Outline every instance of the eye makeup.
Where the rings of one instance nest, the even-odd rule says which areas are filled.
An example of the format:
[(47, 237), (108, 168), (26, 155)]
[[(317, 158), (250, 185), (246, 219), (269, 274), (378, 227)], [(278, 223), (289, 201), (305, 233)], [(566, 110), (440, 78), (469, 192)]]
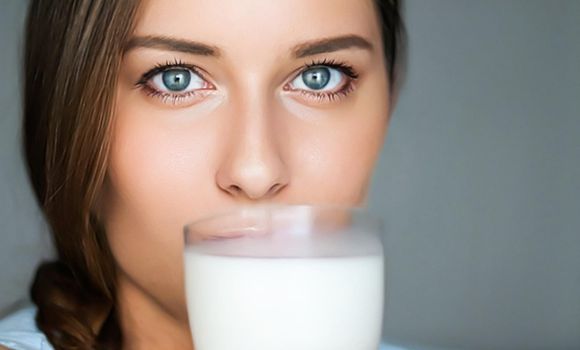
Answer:
[[(142, 75), (139, 80), (135, 83), (135, 87), (141, 89), (148, 97), (157, 99), (165, 104), (173, 106), (187, 106), (208, 95), (217, 88), (206, 78), (202, 69), (194, 65), (176, 59), (164, 63), (160, 63)], [(298, 97), (313, 103), (329, 103), (344, 99), (355, 90), (355, 82), (359, 75), (353, 67), (346, 63), (332, 59), (324, 59), (320, 60), (314, 60), (300, 68), (297, 73), (292, 74), (292, 79), (283, 85), (283, 90), (290, 93), (296, 93)], [(329, 91), (321, 89), (295, 88), (291, 83), (297, 79), (304, 79), (304, 74), (315, 69), (325, 69), (331, 71), (340, 76), (340, 83), (338, 87)], [(189, 74), (198, 79), (193, 79), (202, 82), (202, 86), (195, 89), (181, 91), (177, 91), (161, 86), (155, 86), (166, 80), (158, 77), (169, 72), (174, 73), (179, 70), (183, 74)]]
[(300, 70), (294, 79), (302, 76), (309, 71), (315, 69), (324, 68), (337, 71), (341, 77), (341, 81), (339, 87), (328, 91), (312, 89), (293, 89), (288, 84), (284, 86), (284, 91), (296, 91), (304, 98), (314, 102), (331, 102), (340, 100), (348, 96), (355, 89), (354, 82), (358, 79), (359, 75), (352, 66), (340, 61), (323, 59), (318, 61), (313, 61)]
[[(143, 74), (139, 80), (135, 83), (135, 87), (140, 88), (149, 97), (159, 99), (162, 103), (176, 106), (187, 105), (192, 102), (205, 96), (216, 88), (205, 77), (199, 68), (194, 65), (187, 64), (180, 60), (176, 59), (173, 62), (169, 61), (155, 65), (156, 66)], [(200, 88), (187, 91), (171, 91), (168, 88), (162, 89), (153, 85), (156, 77), (172, 70), (180, 70), (191, 75), (196, 76), (202, 81), (204, 86)]]

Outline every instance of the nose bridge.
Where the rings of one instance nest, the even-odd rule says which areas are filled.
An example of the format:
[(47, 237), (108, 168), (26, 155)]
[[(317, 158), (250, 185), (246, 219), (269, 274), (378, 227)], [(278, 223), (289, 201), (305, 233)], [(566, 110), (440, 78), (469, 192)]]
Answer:
[(234, 138), (243, 152), (252, 159), (253, 156), (257, 160), (262, 157), (266, 156), (274, 151), (273, 147), (274, 127), (274, 114), (272, 101), (268, 98), (269, 94), (265, 89), (261, 89), (256, 84), (239, 90), (244, 90), (234, 101), (235, 105), (233, 109), (234, 113), (232, 117), (237, 121), (231, 124), (236, 126), (235, 134)]
[(237, 89), (238, 93), (230, 99), (231, 103), (231, 113), (228, 117), (230, 124), (230, 137), (228, 149), (216, 175), (216, 182), (221, 189), (234, 196), (242, 196), (254, 200), (269, 197), (280, 191), (288, 182), (288, 171), (285, 167), (276, 137), (276, 123), (274, 102), (270, 92), (255, 79), (251, 80), (245, 86)]

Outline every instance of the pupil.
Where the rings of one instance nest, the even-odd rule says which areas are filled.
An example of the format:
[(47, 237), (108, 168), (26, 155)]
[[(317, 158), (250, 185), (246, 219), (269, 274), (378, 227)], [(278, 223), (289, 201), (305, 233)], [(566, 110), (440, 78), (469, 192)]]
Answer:
[(189, 70), (179, 69), (173, 69), (164, 72), (162, 76), (164, 85), (166, 86), (168, 90), (173, 91), (180, 91), (184, 90), (188, 87), (191, 78)]
[(306, 86), (308, 86), (310, 89), (317, 90), (324, 88), (330, 79), (330, 73), (328, 68), (324, 67), (320, 67), (316, 68), (313, 68), (306, 71), (302, 74), (302, 78)]

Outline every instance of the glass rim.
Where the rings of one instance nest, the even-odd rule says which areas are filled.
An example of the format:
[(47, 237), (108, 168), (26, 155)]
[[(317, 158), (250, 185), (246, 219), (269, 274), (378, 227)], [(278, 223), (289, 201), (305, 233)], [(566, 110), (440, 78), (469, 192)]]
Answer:
[(365, 218), (365, 221), (369, 222), (378, 227), (383, 228), (384, 220), (376, 214), (369, 210), (367, 206), (342, 204), (297, 204), (275, 203), (263, 203), (254, 205), (242, 205), (228, 208), (228, 209), (205, 215), (187, 223), (183, 227), (183, 232), (184, 238), (189, 234), (192, 228), (200, 224), (207, 223), (225, 216), (234, 215), (241, 212), (255, 212), (267, 210), (282, 211), (295, 209), (296, 210), (308, 210), (313, 212), (336, 211), (343, 211), (356, 214)]

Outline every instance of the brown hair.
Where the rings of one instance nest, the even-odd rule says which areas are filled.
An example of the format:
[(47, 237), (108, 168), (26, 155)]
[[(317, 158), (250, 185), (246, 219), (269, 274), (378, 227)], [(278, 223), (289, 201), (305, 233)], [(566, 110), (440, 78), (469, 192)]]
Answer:
[[(38, 269), (31, 288), (31, 297), (38, 309), (36, 323), (56, 349), (122, 349), (122, 336), (116, 310), (116, 268), (106, 237), (96, 215), (95, 209), (106, 173), (112, 128), (112, 120), (117, 79), (125, 46), (133, 30), (140, 0), (72, 0), (66, 1), (32, 0), (27, 21), (25, 55), (24, 117), (24, 145), (29, 174), (37, 198), (49, 223), (57, 254), (57, 261), (42, 264)], [(382, 27), (385, 55), (391, 86), (398, 77), (396, 71), (401, 61), (403, 29), (399, 13), (401, 0), (375, 0)]]
[(29, 173), (36, 195), (50, 226), (58, 257), (56, 262), (43, 264), (37, 271), (31, 290), (31, 297), (38, 307), (36, 323), (56, 349), (118, 348), (121, 343), (115, 313), (115, 267), (105, 236), (99, 226), (93, 211), (106, 170), (112, 123), (111, 119), (118, 73), (125, 42), (131, 33), (137, 9), (137, 1), (82, 0), (66, 1), (38, 0), (31, 3), (27, 20), (25, 55), (24, 116), (24, 145)]
[(389, 76), (389, 82), (391, 90), (398, 94), (404, 81), (406, 68), (407, 48), (407, 40), (406, 31), (402, 17), (402, 12), (403, 0), (374, 0), (375, 7), (378, 13), (379, 21), (382, 33), (383, 50)]

